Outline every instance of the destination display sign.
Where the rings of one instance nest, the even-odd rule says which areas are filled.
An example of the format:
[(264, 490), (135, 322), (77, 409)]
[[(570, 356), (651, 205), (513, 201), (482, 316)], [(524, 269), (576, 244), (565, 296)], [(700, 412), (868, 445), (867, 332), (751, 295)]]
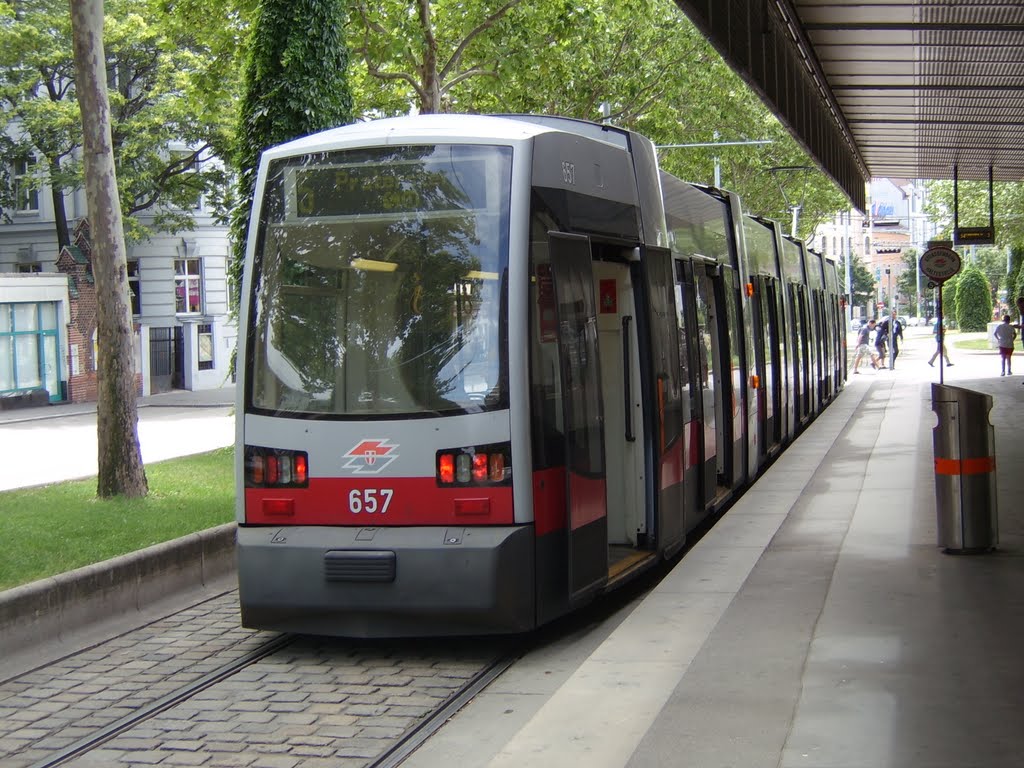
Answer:
[(926, 276), (935, 281), (941, 283), (955, 276), (961, 270), (961, 258), (953, 249), (942, 247), (932, 247), (925, 251), (919, 262), (920, 269)]
[(957, 245), (984, 245), (995, 244), (994, 227), (988, 226), (983, 227), (960, 227), (954, 230), (954, 240)]

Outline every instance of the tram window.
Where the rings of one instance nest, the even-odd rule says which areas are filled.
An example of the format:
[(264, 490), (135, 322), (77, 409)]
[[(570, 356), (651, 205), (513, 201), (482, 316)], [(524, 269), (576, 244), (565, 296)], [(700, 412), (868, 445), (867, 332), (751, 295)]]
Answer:
[(355, 416), (457, 413), (507, 405), (502, 347), (507, 302), (501, 300), (507, 275), (511, 149), (502, 147), (441, 145), (351, 151), (294, 158), (272, 165), (267, 185), (253, 285), (256, 293), (250, 342), (254, 406), (273, 410)]
[[(661, 446), (663, 450), (674, 443), (681, 433), (684, 416), (680, 378), (685, 374), (678, 359), (679, 347), (677, 340), (677, 319), (674, 303), (672, 259), (668, 252), (650, 250), (646, 255), (648, 290), (651, 297), (651, 326), (652, 356), (658, 405), (662, 408), (661, 420), (663, 429)], [(685, 413), (688, 414), (688, 404)]]

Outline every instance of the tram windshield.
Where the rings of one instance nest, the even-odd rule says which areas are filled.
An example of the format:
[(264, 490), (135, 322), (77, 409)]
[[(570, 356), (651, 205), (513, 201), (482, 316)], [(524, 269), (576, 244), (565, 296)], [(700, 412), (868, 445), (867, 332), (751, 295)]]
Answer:
[(307, 155), (273, 162), (266, 183), (252, 279), (253, 300), (248, 350), (250, 404), (257, 410), (345, 416), (458, 413), (507, 405), (504, 345), (512, 148), (474, 145), (431, 145), (373, 148)]

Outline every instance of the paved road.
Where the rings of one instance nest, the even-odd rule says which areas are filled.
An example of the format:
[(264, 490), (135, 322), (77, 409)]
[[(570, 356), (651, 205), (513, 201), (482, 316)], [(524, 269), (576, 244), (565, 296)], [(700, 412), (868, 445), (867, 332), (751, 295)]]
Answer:
[[(95, 404), (60, 404), (44, 407), (0, 412), (0, 491), (93, 476), (97, 474), (97, 443)], [(177, 391), (140, 399), (138, 432), (144, 464), (232, 445), (234, 440), (234, 407), (235, 387), (195, 392)]]

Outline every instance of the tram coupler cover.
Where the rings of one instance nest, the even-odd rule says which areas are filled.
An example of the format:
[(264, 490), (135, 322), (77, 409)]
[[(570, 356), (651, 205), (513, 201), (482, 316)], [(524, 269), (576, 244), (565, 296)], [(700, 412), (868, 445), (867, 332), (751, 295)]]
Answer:
[(938, 418), (933, 433), (938, 544), (947, 553), (965, 554), (989, 552), (998, 545), (998, 525), (994, 428), (988, 420), (993, 398), (989, 395), (960, 387), (932, 383), (932, 409)]

